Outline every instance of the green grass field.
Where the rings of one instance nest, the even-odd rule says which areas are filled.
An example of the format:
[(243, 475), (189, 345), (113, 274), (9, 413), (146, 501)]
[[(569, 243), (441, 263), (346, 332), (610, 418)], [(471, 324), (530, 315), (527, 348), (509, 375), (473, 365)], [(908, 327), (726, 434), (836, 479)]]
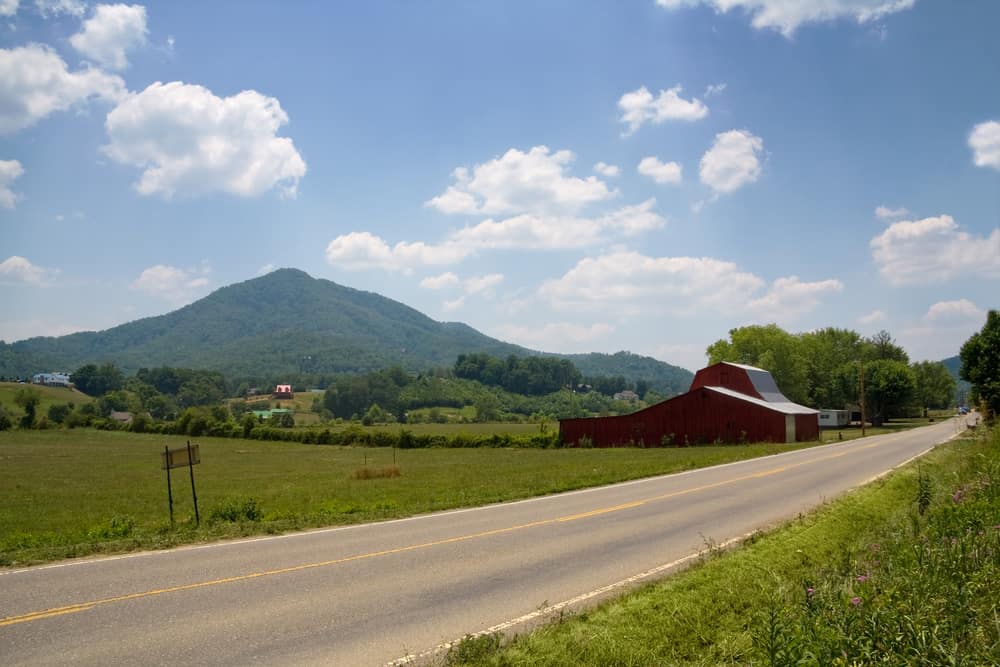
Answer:
[(6, 408), (9, 414), (18, 416), (22, 414), (21, 408), (14, 403), (15, 396), (19, 390), (26, 389), (36, 391), (40, 397), (40, 401), (37, 411), (37, 415), (45, 415), (52, 404), (73, 402), (77, 406), (94, 401), (94, 399), (74, 389), (8, 382), (0, 382), (0, 404)]
[[(182, 446), (187, 438), (82, 429), (40, 431), (11, 431), (0, 433), (0, 564), (22, 564), (84, 554), (159, 547), (214, 538), (386, 519), (451, 508), (480, 505), (696, 468), (800, 448), (808, 445), (761, 445), (659, 449), (509, 449), (489, 448), (392, 450), (385, 448), (349, 448), (273, 442), (199, 438), (202, 463), (194, 468), (203, 525), (195, 529), (187, 470), (173, 471), (178, 528), (169, 529), (165, 473), (159, 468), (163, 445)], [(227, 509), (245, 507), (247, 498), (255, 501), (253, 515), (257, 520), (230, 521), (209, 519)], [(394, 458), (402, 474), (394, 478), (352, 479), (360, 468), (393, 466)]]

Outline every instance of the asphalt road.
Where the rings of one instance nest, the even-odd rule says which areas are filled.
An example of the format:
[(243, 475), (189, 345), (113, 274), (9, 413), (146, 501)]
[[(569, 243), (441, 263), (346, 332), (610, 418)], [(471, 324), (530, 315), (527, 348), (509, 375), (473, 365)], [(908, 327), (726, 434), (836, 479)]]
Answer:
[(684, 473), (512, 503), (380, 523), (4, 571), (0, 569), (0, 663), (7, 665), (211, 664), (216, 665), (382, 665), (406, 656), (419, 656), (441, 644), (473, 632), (528, 624), (543, 611), (590, 603), (635, 582), (667, 571), (711, 542), (722, 543), (803, 511), (855, 487), (952, 437), (963, 424), (949, 420), (926, 428), (857, 440)]

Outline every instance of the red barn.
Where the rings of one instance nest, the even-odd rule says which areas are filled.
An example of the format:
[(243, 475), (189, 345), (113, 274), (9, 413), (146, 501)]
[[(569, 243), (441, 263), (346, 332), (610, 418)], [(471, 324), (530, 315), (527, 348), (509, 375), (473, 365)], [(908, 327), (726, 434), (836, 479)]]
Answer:
[(688, 392), (628, 415), (609, 417), (569, 419), (560, 420), (560, 433), (563, 444), (574, 446), (587, 439), (596, 447), (678, 445), (721, 442), (800, 442), (816, 440), (819, 436), (818, 411), (793, 403), (783, 395), (769, 372), (755, 367), (727, 362), (721, 362), (698, 371)]
[(277, 384), (271, 398), (280, 399), (290, 399), (294, 398), (292, 386), (288, 384)]

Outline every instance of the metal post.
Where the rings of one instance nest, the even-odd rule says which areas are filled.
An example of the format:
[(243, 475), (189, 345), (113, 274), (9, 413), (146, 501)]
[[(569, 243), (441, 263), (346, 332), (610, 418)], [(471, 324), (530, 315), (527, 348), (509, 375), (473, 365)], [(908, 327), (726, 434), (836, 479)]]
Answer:
[(167, 474), (168, 492), (169, 515), (170, 515), (171, 528), (174, 528), (174, 518), (173, 507), (172, 490), (170, 470), (170, 463), (169, 448), (166, 444), (164, 448), (165, 465)]
[(187, 449), (189, 466), (189, 470), (195, 514), (196, 522), (196, 526), (200, 526), (200, 519), (193, 472), (193, 459), (190, 441), (187, 441)]
[(864, 369), (863, 358), (860, 361), (860, 397), (861, 419), (862, 437), (866, 436), (866, 427), (865, 423), (866, 419), (865, 410), (865, 401), (864, 378)]

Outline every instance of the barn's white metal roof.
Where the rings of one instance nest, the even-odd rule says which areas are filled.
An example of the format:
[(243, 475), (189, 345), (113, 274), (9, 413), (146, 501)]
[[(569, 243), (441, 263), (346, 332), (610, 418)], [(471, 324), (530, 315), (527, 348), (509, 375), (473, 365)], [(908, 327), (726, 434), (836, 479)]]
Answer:
[(764, 400), (736, 391), (727, 388), (715, 386), (706, 386), (705, 389), (735, 398), (778, 412), (785, 414), (818, 414), (818, 411), (789, 401), (779, 393), (783, 401), (774, 401)]

